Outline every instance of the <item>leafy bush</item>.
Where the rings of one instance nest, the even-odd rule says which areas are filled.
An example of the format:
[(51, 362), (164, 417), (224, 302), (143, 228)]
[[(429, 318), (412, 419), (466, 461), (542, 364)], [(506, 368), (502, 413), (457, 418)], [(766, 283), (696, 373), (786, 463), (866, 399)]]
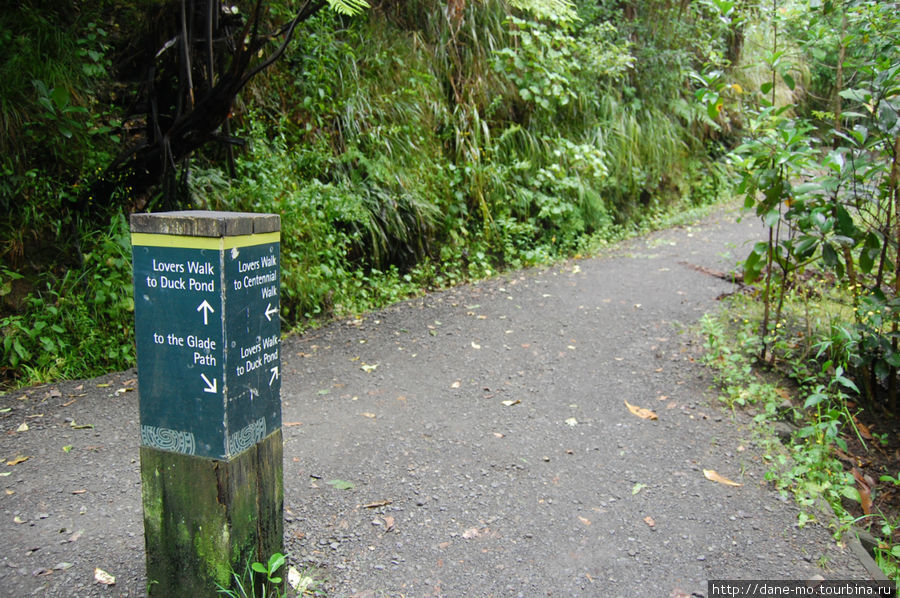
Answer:
[[(53, 7), (26, 3), (0, 16), (0, 39), (15, 50), (0, 60), (6, 84), (0, 94), (4, 151), (0, 160), (0, 203), (12, 216), (3, 226), (3, 282), (10, 290), (2, 312), (5, 370), (9, 376), (51, 376), (50, 372), (89, 372), (67, 362), (74, 346), (95, 363), (93, 372), (129, 360), (130, 334), (108, 328), (113, 316), (130, 327), (121, 292), (106, 284), (126, 285), (130, 270), (103, 241), (119, 237), (109, 226), (131, 210), (166, 206), (273, 212), (283, 215), (282, 314), (292, 326), (375, 306), (421, 289), (565, 256), (647, 220), (675, 201), (701, 203), (717, 195), (723, 178), (709, 175), (705, 134), (685, 100), (688, 66), (716, 60), (725, 30), (705, 4), (684, 17), (654, 4), (646, 18), (679, 21), (671, 34), (606, 2), (586, 3), (493, 0), (464, 3), (449, 13), (429, 0), (382, 4), (355, 18), (327, 10), (302, 23), (281, 61), (245, 89), (221, 137), (248, 141), (226, 167), (218, 164), (229, 152), (213, 144), (196, 153), (179, 177), (139, 194), (126, 187), (139, 173), (105, 174), (116, 152), (135, 141), (148, 124), (126, 114), (132, 80), (147, 79), (130, 55), (154, 39), (129, 39), (132, 28), (117, 26), (143, 15), (149, 5), (102, 2), (67, 12), (68, 1)], [(293, 14), (290, 3), (274, 0), (265, 4), (275, 29)], [(115, 334), (101, 356), (97, 334)], [(665, 55), (664, 77), (655, 61)], [(187, 86), (177, 96), (188, 103)]]
[[(133, 329), (133, 308), (130, 236), (124, 218), (118, 215), (107, 230), (91, 234), (82, 241), (87, 251), (84, 255), (82, 270), (69, 270), (59, 279), (48, 279), (39, 287), (22, 299), (18, 312), (0, 318), (0, 329), (3, 333), (2, 352), (5, 375), (23, 375), (33, 382), (88, 376), (96, 372), (123, 369), (134, 363)], [(22, 279), (21, 275), (4, 269), (0, 275), (0, 297), (11, 294), (13, 280)]]

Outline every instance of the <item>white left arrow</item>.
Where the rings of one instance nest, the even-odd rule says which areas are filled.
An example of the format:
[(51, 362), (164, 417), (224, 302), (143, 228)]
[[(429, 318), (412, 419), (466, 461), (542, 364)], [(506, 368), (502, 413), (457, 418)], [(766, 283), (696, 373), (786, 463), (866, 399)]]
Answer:
[(271, 316), (279, 311), (277, 307), (272, 308), (271, 303), (268, 303), (265, 311), (265, 315), (267, 319), (267, 320), (271, 321)]
[(271, 373), (272, 371), (272, 377), (270, 378), (269, 385), (270, 386), (273, 384), (274, 380), (278, 378), (279, 376), (279, 370), (278, 365), (270, 369)]
[(211, 381), (204, 375), (206, 374), (200, 373), (201, 376), (207, 387), (202, 390), (208, 393), (217, 393), (217, 379), (215, 378)]
[(214, 308), (209, 304), (207, 300), (205, 300), (198, 306), (197, 310), (198, 312), (202, 311), (204, 319), (204, 325), (208, 325), (208, 317), (210, 313), (214, 313)]

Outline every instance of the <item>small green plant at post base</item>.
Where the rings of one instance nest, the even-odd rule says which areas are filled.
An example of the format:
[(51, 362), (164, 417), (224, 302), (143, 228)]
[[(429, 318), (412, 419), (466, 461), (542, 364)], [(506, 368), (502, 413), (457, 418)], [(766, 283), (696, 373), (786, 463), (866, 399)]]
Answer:
[(219, 593), (232, 598), (279, 598), (285, 596), (283, 589), (284, 583), (283, 577), (278, 575), (278, 571), (285, 565), (286, 557), (280, 553), (275, 553), (270, 556), (267, 563), (255, 562), (249, 563), (242, 575), (232, 571), (233, 584), (229, 589), (219, 585)]
[(284, 589), (284, 573), (278, 573), (286, 564), (286, 556), (280, 553), (275, 553), (269, 558), (267, 563), (255, 562), (248, 564), (243, 573), (232, 572), (232, 587), (224, 587), (218, 584), (218, 593), (229, 598), (272, 598), (305, 597), (309, 596), (322, 597), (327, 595), (324, 589), (322, 580), (318, 578), (317, 572), (313, 569), (308, 569), (301, 572), (293, 567), (288, 567), (286, 576), (289, 589)]

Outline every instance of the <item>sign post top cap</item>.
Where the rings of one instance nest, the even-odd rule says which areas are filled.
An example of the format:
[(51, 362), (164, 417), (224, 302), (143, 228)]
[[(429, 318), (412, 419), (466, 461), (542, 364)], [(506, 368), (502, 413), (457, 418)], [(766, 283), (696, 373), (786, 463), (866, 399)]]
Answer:
[(130, 216), (130, 228), (132, 233), (143, 233), (201, 237), (226, 237), (280, 232), (280, 215), (272, 214), (193, 210), (154, 213), (135, 213)]

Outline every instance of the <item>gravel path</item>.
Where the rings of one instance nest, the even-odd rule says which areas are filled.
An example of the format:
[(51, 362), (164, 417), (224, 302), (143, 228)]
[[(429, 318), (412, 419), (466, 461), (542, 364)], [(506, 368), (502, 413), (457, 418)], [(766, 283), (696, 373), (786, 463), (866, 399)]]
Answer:
[[(869, 578), (864, 568), (818, 524), (797, 528), (797, 508), (765, 483), (762, 453), (748, 430), (717, 406), (709, 377), (695, 360), (700, 350), (685, 330), (734, 287), (702, 269), (728, 270), (762, 232), (755, 222), (736, 223), (732, 212), (722, 211), (694, 226), (673, 228), (615, 247), (600, 257), (515, 273), (411, 300), (356, 320), (339, 322), (284, 342), (282, 351), (285, 470), (286, 549), (297, 566), (316, 566), (329, 579), (330, 596), (706, 596), (709, 579)], [(29, 460), (2, 468), (0, 503), (0, 596), (142, 596), (145, 592), (139, 470), (136, 376), (132, 370), (93, 380), (26, 389), (0, 398), (0, 453), (6, 462), (25, 455)], [(95, 566), (116, 576), (116, 586), (104, 587), (93, 580)], [(656, 411), (659, 420), (643, 420), (630, 412), (624, 402)], [(705, 479), (705, 468), (744, 485), (726, 486)]]

